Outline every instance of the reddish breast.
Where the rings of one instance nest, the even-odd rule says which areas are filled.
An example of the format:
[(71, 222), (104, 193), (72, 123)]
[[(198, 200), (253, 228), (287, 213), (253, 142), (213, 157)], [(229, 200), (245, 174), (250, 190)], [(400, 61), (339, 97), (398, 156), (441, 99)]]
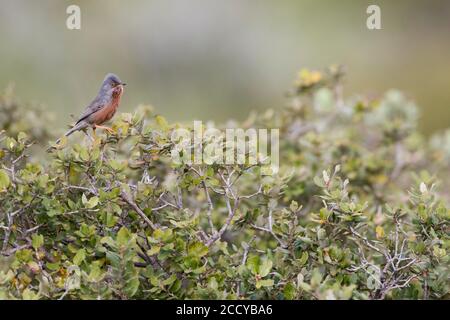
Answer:
[(92, 115), (92, 119), (95, 124), (100, 125), (109, 120), (113, 117), (119, 105), (121, 96), (123, 92), (123, 88), (122, 87), (118, 87), (115, 91), (114, 89), (112, 101), (94, 114)]

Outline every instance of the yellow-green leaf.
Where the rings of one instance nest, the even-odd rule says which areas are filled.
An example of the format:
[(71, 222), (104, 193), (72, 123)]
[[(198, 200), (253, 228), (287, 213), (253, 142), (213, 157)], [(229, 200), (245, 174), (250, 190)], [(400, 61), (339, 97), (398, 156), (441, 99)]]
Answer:
[(377, 239), (380, 239), (384, 237), (385, 235), (385, 234), (384, 230), (382, 226), (377, 226), (375, 230), (376, 231), (376, 235)]
[(73, 259), (73, 263), (76, 265), (80, 265), (85, 259), (86, 255), (85, 249), (79, 249)]
[(0, 170), (0, 191), (7, 189), (10, 184), (10, 179), (8, 175), (5, 170), (1, 169)]
[(35, 250), (36, 250), (42, 246), (44, 242), (44, 238), (43, 235), (35, 234), (33, 234), (32, 237), (32, 245)]

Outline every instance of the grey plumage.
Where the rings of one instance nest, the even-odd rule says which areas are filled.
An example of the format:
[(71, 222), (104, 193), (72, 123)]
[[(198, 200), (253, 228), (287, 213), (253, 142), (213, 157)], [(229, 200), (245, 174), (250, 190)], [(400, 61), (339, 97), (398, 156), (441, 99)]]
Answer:
[[(91, 117), (93, 115), (111, 102), (113, 98), (113, 91), (116, 86), (120, 85), (124, 85), (117, 75), (112, 73), (108, 73), (105, 77), (98, 93), (94, 100), (86, 107), (84, 111), (76, 122), (74, 126), (63, 135), (68, 136), (77, 131), (85, 129), (93, 125)], [(56, 141), (57, 145), (61, 140), (61, 138)]]
[(95, 99), (87, 106), (85, 110), (77, 121), (75, 125), (76, 126), (82, 121), (88, 118), (89, 116), (98, 111), (111, 101), (112, 97), (112, 89), (117, 85), (122, 83), (118, 76), (114, 74), (110, 73), (105, 76), (105, 77), (101, 87)]

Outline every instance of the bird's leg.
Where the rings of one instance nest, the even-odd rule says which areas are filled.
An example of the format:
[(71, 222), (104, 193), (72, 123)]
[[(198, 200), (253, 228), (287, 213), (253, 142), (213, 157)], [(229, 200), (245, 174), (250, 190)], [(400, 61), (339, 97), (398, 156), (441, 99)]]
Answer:
[[(83, 131), (86, 135), (91, 141), (92, 142), (94, 142), (95, 141), (93, 137), (90, 135), (89, 134), (87, 131), (88, 130), (83, 130)], [(95, 131), (94, 134), (95, 136)]]
[(92, 127), (93, 135), (94, 142), (97, 138), (96, 133), (96, 127), (94, 127), (96, 126)]
[(104, 126), (98, 125), (94, 125), (94, 128), (99, 128), (107, 130), (110, 134), (115, 134), (115, 131), (111, 128)]

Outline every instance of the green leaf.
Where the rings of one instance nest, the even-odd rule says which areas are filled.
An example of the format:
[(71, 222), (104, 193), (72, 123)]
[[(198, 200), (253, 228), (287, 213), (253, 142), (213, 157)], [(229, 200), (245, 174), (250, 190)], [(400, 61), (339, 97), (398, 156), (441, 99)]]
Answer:
[(15, 139), (10, 137), (7, 137), (6, 140), (6, 145), (8, 149), (12, 151), (16, 145), (17, 143)]
[(25, 142), (27, 138), (27, 134), (23, 132), (19, 132), (18, 137), (18, 142), (23, 143)]
[(296, 287), (292, 282), (288, 282), (290, 283), (287, 283), (283, 291), (283, 296), (284, 294), (285, 299), (290, 300), (291, 300), (295, 299), (296, 295)]
[(117, 267), (120, 265), (121, 260), (120, 256), (116, 253), (111, 251), (109, 251), (106, 253), (106, 257), (112, 266)]
[(127, 296), (131, 298), (132, 297), (137, 293), (140, 284), (139, 279), (137, 275), (136, 275), (127, 280), (124, 290)]
[(80, 265), (85, 259), (86, 257), (86, 252), (84, 248), (78, 250), (73, 259), (73, 263), (76, 265)]
[(311, 280), (310, 282), (312, 287), (317, 287), (321, 283), (323, 276), (320, 271), (320, 270), (316, 268), (316, 269), (313, 270)]
[(201, 242), (194, 242), (188, 246), (188, 255), (194, 256), (197, 257), (201, 257), (205, 256), (208, 252), (208, 247)]
[(297, 211), (299, 207), (297, 202), (293, 200), (292, 202), (291, 200), (290, 209), (292, 212), (296, 212)]
[(214, 277), (210, 277), (208, 280), (208, 287), (213, 290), (217, 290), (218, 288), (218, 283), (216, 278)]
[(81, 159), (81, 160), (85, 161), (89, 161), (89, 154), (86, 148), (82, 147), (84, 148), (81, 148), (79, 155)]
[(4, 190), (8, 188), (10, 184), (10, 179), (8, 175), (5, 170), (1, 169), (0, 170), (0, 191)]
[(95, 207), (96, 207), (99, 202), (99, 198), (96, 196), (94, 196), (89, 199), (89, 201), (85, 204), (86, 206), (86, 208), (91, 209)]
[(115, 159), (111, 159), (109, 162), (110, 167), (114, 170), (117, 171), (121, 171), (126, 168), (127, 163), (125, 162), (121, 162)]
[(82, 204), (85, 205), (88, 203), (88, 200), (85, 194), (83, 192), (82, 197)]
[(93, 263), (92, 265), (91, 263), (91, 268), (90, 272), (88, 276), (88, 280), (92, 282), (97, 282), (103, 278), (102, 276), (103, 276), (101, 269), (97, 263)]
[(104, 224), (109, 228), (111, 228), (115, 226), (118, 220), (118, 217), (117, 217), (112, 213), (108, 211), (109, 212), (104, 212), (103, 220), (104, 218)]
[(70, 275), (67, 279), (65, 284), (67, 289), (68, 290), (72, 290), (79, 289), (81, 281), (81, 272), (79, 267), (77, 266), (70, 266), (67, 270)]
[(147, 255), (151, 256), (159, 253), (161, 248), (160, 246), (152, 246), (150, 250), (147, 251)]
[(164, 242), (168, 242), (172, 237), (173, 232), (172, 229), (168, 228), (164, 230), (160, 229), (156, 229), (153, 233), (153, 236), (155, 239), (160, 240)]
[(126, 227), (122, 227), (117, 234), (117, 238), (116, 240), (119, 245), (124, 245), (124, 246), (128, 244), (132, 237), (131, 233), (129, 231)]
[(176, 279), (177, 281), (177, 278), (175, 274), (172, 274), (170, 277), (161, 282), (164, 286), (166, 286), (171, 285)]
[(33, 234), (32, 237), (32, 245), (35, 250), (36, 250), (42, 246), (44, 242), (44, 238), (43, 235), (35, 234)]
[(274, 285), (274, 280), (270, 279), (267, 279), (263, 280), (257, 280), (256, 283), (256, 288), (258, 289), (262, 287), (270, 287)]
[(24, 249), (16, 251), (15, 256), (19, 261), (24, 262), (28, 262), (32, 260), (32, 251), (28, 249)]
[(260, 257), (255, 255), (251, 255), (247, 260), (247, 266), (253, 275), (259, 274)]
[(306, 251), (304, 251), (301, 256), (299, 260), (299, 264), (301, 265), (305, 265), (308, 260), (309, 256), (308, 252)]
[(273, 264), (271, 260), (265, 259), (264, 259), (259, 267), (259, 275), (262, 277), (264, 277), (268, 275), (271, 270)]
[(270, 272), (273, 264), (272, 261), (266, 258), (261, 259), (259, 256), (253, 255), (247, 259), (247, 266), (251, 272), (251, 273), (255, 275), (259, 275), (260, 277), (264, 277), (268, 275)]
[(321, 178), (317, 176), (316, 175), (313, 179), (314, 182), (318, 187), (323, 188), (325, 187), (325, 185), (322, 178)]
[(46, 268), (47, 268), (52, 271), (55, 271), (59, 269), (60, 267), (60, 263), (52, 263), (48, 262), (47, 264), (46, 262)]
[(34, 261), (29, 261), (31, 262), (27, 262), (29, 263), (27, 264), (30, 269), (35, 273), (39, 272), (40, 268), (39, 264), (38, 263)]

